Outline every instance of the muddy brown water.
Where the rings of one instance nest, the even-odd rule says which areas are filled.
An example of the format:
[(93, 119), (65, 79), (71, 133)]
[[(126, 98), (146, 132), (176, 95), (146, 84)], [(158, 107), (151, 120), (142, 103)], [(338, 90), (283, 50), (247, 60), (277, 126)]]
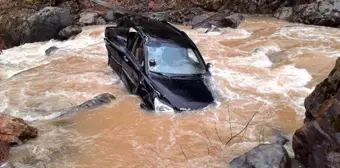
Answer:
[[(53, 41), (29, 44), (6, 50), (0, 56), (0, 112), (7, 113), (23, 118), (42, 130), (39, 138), (22, 146), (34, 146), (33, 155), (44, 155), (36, 151), (56, 150), (47, 157), (35, 156), (30, 160), (15, 147), (12, 151), (13, 162), (35, 165), (33, 158), (42, 162), (49, 167), (80, 167), (84, 168), (101, 167), (226, 167), (232, 158), (245, 152), (260, 143), (268, 143), (271, 138), (271, 128), (279, 129), (286, 135), (290, 135), (301, 126), (304, 115), (303, 101), (313, 89), (316, 84), (324, 79), (334, 66), (336, 58), (340, 56), (340, 30), (337, 29), (289, 23), (270, 18), (256, 17), (248, 17), (238, 29), (223, 29), (221, 33), (204, 33), (204, 29), (192, 30), (180, 25), (198, 46), (206, 61), (214, 65), (212, 72), (215, 80), (212, 84), (218, 97), (219, 105), (204, 110), (174, 114), (158, 114), (146, 112), (139, 108), (140, 99), (128, 93), (118, 78), (107, 65), (107, 55), (103, 39), (104, 26), (86, 27), (83, 32), (74, 39), (63, 42)], [(114, 103), (99, 109), (79, 113), (64, 119), (54, 119), (68, 108), (81, 103), (103, 92), (110, 92), (118, 98)], [(45, 56), (44, 51), (51, 46), (58, 46), (58, 50), (50, 56)]]

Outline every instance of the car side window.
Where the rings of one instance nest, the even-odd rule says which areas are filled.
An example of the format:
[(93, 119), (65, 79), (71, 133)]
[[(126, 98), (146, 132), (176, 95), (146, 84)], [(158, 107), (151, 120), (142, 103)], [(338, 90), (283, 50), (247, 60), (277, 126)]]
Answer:
[(136, 50), (136, 55), (137, 59), (141, 66), (144, 66), (145, 62), (144, 64), (145, 58), (143, 43), (141, 42), (137, 49)]
[(134, 44), (132, 50), (133, 55), (136, 57), (137, 53), (137, 49), (140, 45), (141, 41), (142, 43), (142, 39), (139, 34), (138, 36), (137, 34), (136, 40), (135, 38)]
[(127, 49), (131, 51), (133, 48), (135, 42), (138, 35), (136, 32), (129, 32), (127, 39)]

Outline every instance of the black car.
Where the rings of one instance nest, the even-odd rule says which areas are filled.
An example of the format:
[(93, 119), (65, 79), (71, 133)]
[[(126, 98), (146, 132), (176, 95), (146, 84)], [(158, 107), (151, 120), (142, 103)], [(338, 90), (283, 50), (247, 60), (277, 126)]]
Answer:
[(206, 64), (196, 46), (186, 34), (165, 21), (156, 20), (141, 16), (127, 16), (117, 22), (117, 26), (107, 27), (105, 31), (105, 37), (106, 47), (108, 51), (108, 63), (119, 76), (129, 91), (134, 94), (138, 94), (143, 100), (141, 106), (147, 109), (154, 110), (161, 112), (195, 110), (205, 108), (214, 101), (213, 95), (209, 89), (205, 84), (205, 79), (211, 76), (209, 69), (210, 64)]

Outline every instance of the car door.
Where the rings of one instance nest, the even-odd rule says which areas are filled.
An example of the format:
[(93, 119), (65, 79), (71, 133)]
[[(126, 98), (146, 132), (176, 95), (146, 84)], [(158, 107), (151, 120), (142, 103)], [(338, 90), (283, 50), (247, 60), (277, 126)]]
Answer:
[(129, 51), (123, 56), (122, 67), (122, 79), (126, 86), (128, 90), (132, 93), (136, 93), (138, 88), (140, 78), (140, 74), (138, 60), (136, 56), (136, 52), (137, 48), (142, 42), (142, 38), (141, 36), (137, 34), (137, 37), (134, 39), (133, 44), (131, 51)]
[(106, 44), (105, 45), (107, 49), (108, 53), (108, 65), (119, 75), (121, 75), (122, 71), (122, 63), (124, 54), (123, 50), (125, 50), (127, 37), (128, 35), (129, 28), (119, 27), (107, 27), (105, 31), (105, 40)]

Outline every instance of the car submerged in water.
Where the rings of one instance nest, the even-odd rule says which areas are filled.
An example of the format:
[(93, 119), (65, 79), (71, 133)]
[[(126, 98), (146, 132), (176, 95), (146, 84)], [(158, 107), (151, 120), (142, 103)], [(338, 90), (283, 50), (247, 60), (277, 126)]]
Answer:
[(202, 109), (214, 102), (213, 95), (205, 83), (205, 79), (211, 76), (209, 70), (210, 64), (206, 64), (196, 46), (186, 34), (167, 22), (148, 18), (143, 16), (127, 16), (117, 22), (117, 26), (107, 27), (105, 31), (105, 42), (108, 53), (108, 63), (119, 76), (125, 85), (128, 91), (141, 97), (143, 101), (141, 107), (148, 110), (154, 110), (157, 112), (164, 112), (185, 111)]

